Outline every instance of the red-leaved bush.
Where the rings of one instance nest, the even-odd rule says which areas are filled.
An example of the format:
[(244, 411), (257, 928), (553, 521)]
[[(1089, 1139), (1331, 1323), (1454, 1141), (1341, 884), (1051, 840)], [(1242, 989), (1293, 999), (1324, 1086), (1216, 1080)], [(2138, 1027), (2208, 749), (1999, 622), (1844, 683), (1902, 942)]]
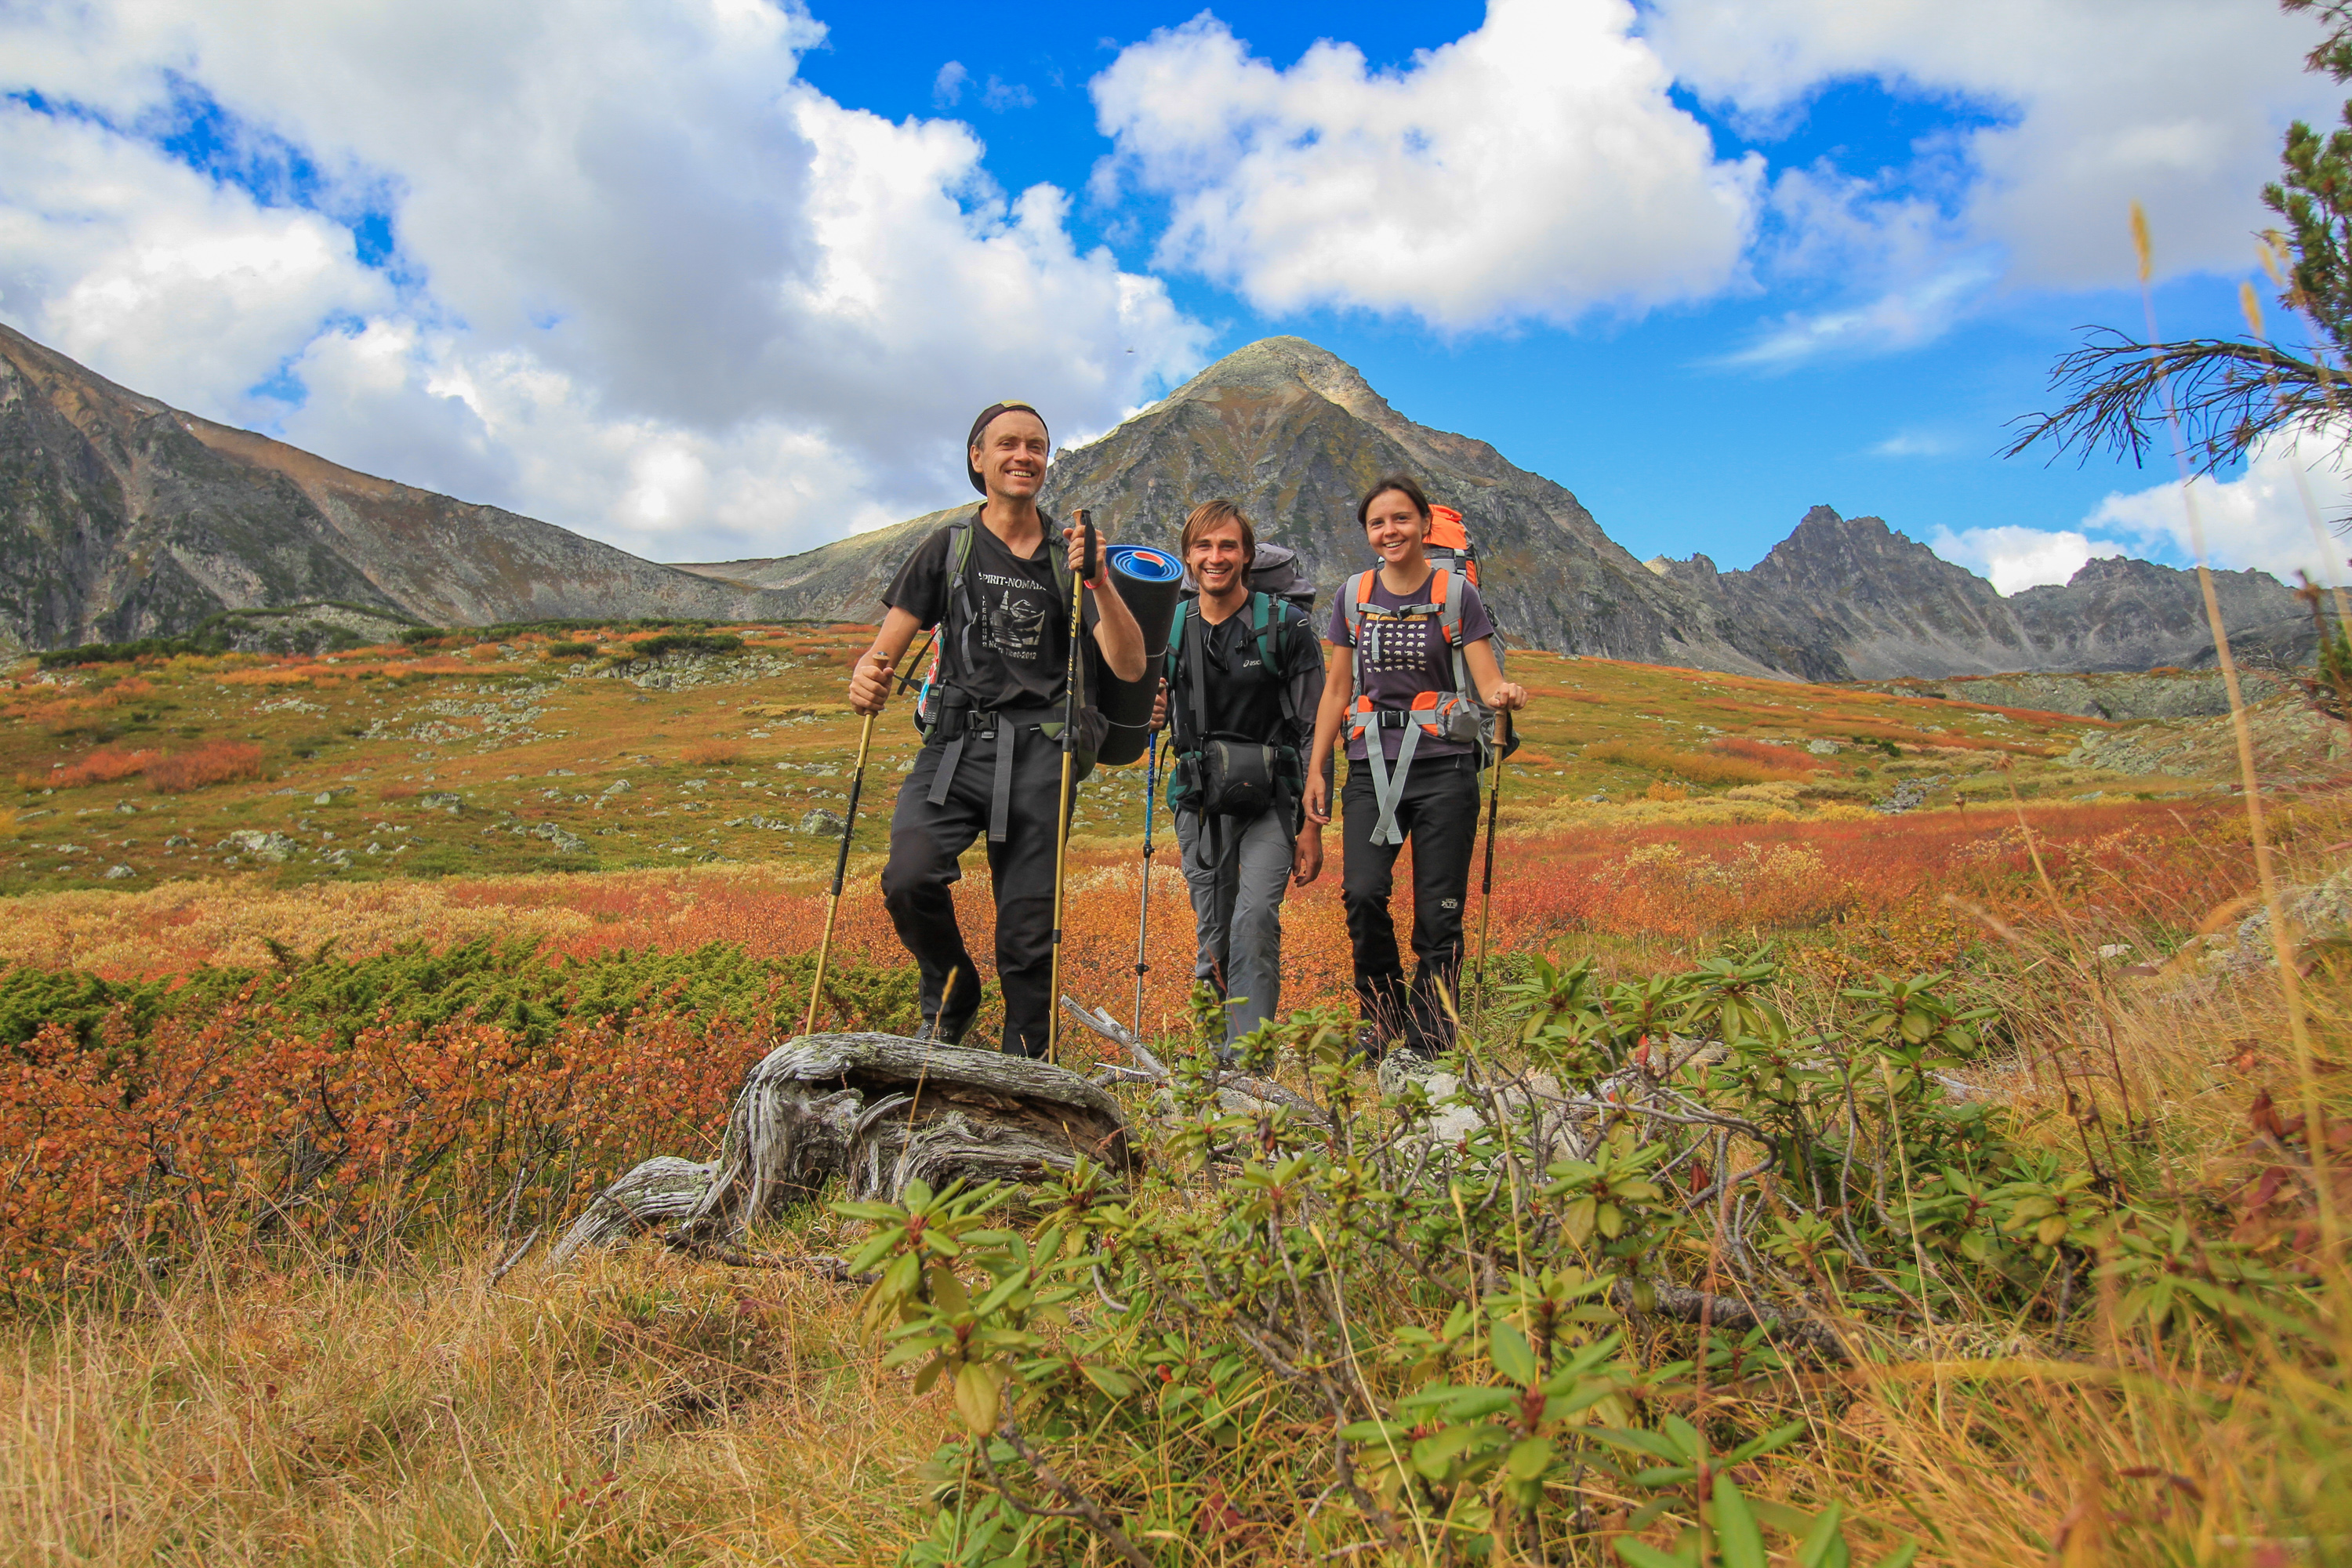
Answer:
[(251, 742), (214, 741), (187, 751), (158, 758), (147, 763), (144, 772), (151, 787), (159, 792), (180, 793), (218, 784), (259, 777), (263, 770), (263, 748)]
[(50, 769), (47, 773), (19, 772), (15, 778), (20, 788), (72, 788), (117, 781), (144, 773), (160, 755), (150, 750), (126, 751), (114, 748), (100, 748), (78, 763)]
[(715, 1141), (744, 1068), (778, 1042), (763, 1026), (710, 1030), (677, 1016), (636, 1015), (619, 1024), (573, 1020), (545, 1046), (529, 1049), (504, 1027), (472, 1022), (363, 1029), (351, 1044), (266, 1010), (229, 1006), (202, 1022), (167, 1022), (136, 1052), (120, 1032), (86, 1047), (54, 1023), (12, 1053), (0, 1071), (0, 1146), (12, 1152), (0, 1181), (0, 1294), (24, 1296), (138, 1263), (182, 1257), (196, 1245), (281, 1237), (335, 1253), (397, 1240), (423, 1223), (552, 1226), (574, 1215), (592, 1193), (652, 1152), (702, 1153)]

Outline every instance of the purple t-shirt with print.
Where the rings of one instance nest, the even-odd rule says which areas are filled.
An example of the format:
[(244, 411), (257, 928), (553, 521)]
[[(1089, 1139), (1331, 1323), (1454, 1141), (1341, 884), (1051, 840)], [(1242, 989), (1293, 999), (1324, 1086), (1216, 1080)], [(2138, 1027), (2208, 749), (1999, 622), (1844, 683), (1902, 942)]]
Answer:
[[(1454, 689), (1451, 654), (1436, 615), (1381, 623), (1377, 659), (1358, 660), (1359, 694), (1370, 696), (1376, 707), (1407, 709), (1422, 691), (1449, 691)], [(1475, 587), (1465, 582), (1462, 590), (1462, 637), (1464, 645), (1491, 637), (1496, 631)], [(1391, 593), (1373, 571), (1370, 605), (1391, 610), (1429, 602), (1428, 582), (1408, 595)], [(1340, 601), (1334, 605), (1326, 639), (1336, 646), (1354, 647), (1348, 609), (1352, 579), (1342, 584)], [(1468, 744), (1422, 733), (1414, 755), (1465, 754), (1473, 749)], [(1383, 729), (1384, 754), (1392, 761), (1401, 750), (1404, 731)], [(1361, 762), (1367, 753), (1360, 734), (1349, 734), (1348, 755)]]

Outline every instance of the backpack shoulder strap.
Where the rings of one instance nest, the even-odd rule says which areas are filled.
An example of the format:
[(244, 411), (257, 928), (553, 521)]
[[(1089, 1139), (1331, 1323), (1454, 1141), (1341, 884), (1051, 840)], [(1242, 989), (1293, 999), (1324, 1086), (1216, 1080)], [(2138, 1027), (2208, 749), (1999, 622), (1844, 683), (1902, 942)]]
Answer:
[(1341, 588), (1341, 601), (1346, 616), (1350, 642), (1350, 662), (1351, 680), (1356, 693), (1360, 695), (1364, 690), (1363, 672), (1365, 631), (1364, 621), (1370, 609), (1374, 571), (1368, 569), (1354, 574)]
[(1279, 679), (1287, 673), (1283, 667), (1280, 647), (1284, 620), (1274, 595), (1262, 590), (1252, 594), (1250, 603), (1252, 634), (1258, 644), (1263, 666), (1270, 678)]
[(943, 650), (952, 649), (953, 668), (944, 671), (950, 685), (955, 675), (968, 675), (971, 666), (970, 637), (977, 607), (969, 590), (968, 571), (973, 550), (973, 521), (968, 515), (950, 522), (944, 603), (938, 645)]
[(1450, 651), (1455, 692), (1477, 697), (1477, 692), (1467, 669), (1462, 636), (1465, 591), (1465, 580), (1461, 574), (1444, 573), (1444, 582), (1439, 600), (1441, 629)]

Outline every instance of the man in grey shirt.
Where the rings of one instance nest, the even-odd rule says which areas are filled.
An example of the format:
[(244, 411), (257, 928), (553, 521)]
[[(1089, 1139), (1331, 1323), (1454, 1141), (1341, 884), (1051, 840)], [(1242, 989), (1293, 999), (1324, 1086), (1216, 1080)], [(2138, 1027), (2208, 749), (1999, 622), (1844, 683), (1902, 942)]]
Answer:
[(1320, 826), (1303, 817), (1303, 769), (1324, 680), (1319, 645), (1306, 613), (1287, 600), (1249, 586), (1256, 543), (1251, 523), (1232, 502), (1217, 500), (1193, 509), (1179, 546), (1201, 595), (1181, 609), (1171, 635), (1160, 718), (1172, 723), (1178, 757), (1169, 791), (1199, 933), (1195, 977), (1212, 982), (1227, 1000), (1227, 1046), (1278, 1013), (1280, 999), (1280, 909), (1289, 885), (1313, 882), (1323, 864)]

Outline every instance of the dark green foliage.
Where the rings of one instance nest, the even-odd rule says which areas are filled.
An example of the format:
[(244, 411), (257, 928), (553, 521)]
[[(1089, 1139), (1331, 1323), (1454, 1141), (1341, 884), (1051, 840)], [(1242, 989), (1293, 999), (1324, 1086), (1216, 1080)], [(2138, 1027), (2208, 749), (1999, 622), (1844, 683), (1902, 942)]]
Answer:
[[(324, 949), (304, 956), (274, 943), (275, 971), (206, 966), (180, 981), (112, 982), (85, 973), (20, 966), (0, 973), (0, 1048), (21, 1047), (46, 1022), (62, 1025), (84, 1045), (96, 1044), (111, 1026), (133, 1049), (166, 1018), (200, 1019), (235, 1002), (275, 1012), (304, 1026), (327, 1029), (347, 1042), (362, 1029), (386, 1023), (432, 1026), (469, 1018), (505, 1026), (529, 1046), (545, 1045), (571, 1018), (625, 1020), (633, 1014), (672, 1014), (712, 1026), (721, 1021), (795, 1023), (804, 1012), (813, 958), (758, 959), (733, 944), (713, 943), (685, 952), (617, 951), (586, 959), (548, 960), (535, 941), (483, 939), (436, 952), (420, 943), (356, 961), (334, 958)], [(917, 972), (910, 966), (835, 965), (827, 973), (828, 1005), (877, 1028), (909, 1028), (916, 1022)]]
[[(1992, 1011), (1953, 999), (1947, 973), (1857, 984), (1803, 1032), (1782, 1013), (1776, 965), (1757, 952), (1610, 984), (1592, 963), (1533, 958), (1495, 1013), (1515, 1017), (1516, 1046), (1492, 1049), (1466, 1030), (1444, 1078), (1394, 1073), (1367, 1084), (1345, 1014), (1300, 1014), (1244, 1043), (1255, 1072), (1279, 1058), (1305, 1068), (1318, 1114), (1255, 1098), (1200, 1044), (1175, 1057), (1145, 1175), (1131, 1191), (1087, 1163), (1034, 1189), (908, 1186), (901, 1202), (836, 1203), (834, 1212), (871, 1226), (847, 1264), (868, 1279), (862, 1324), (922, 1391), (946, 1387), (965, 1434), (934, 1459), (943, 1525), (901, 1562), (1181, 1560), (1147, 1543), (1233, 1543), (1253, 1521), (1288, 1533), (1301, 1562), (1387, 1542), (1387, 1562), (1600, 1562), (1594, 1522), (1613, 1516), (1612, 1551), (1633, 1568), (1698, 1568), (1702, 1520), (1720, 1564), (1848, 1563), (1842, 1504), (1801, 1508), (1769, 1479), (1784, 1455), (1820, 1455), (1818, 1426), (1727, 1399), (1694, 1422), (1692, 1405), (1748, 1378), (1879, 1358), (1931, 1325), (1979, 1322), (2085, 1351), (2124, 1323), (2147, 1340), (2248, 1347), (2266, 1332), (2315, 1333), (2306, 1278), (2218, 1230), (2210, 1205), (2149, 1171), (2128, 1177), (2017, 1138), (2018, 1117), (1942, 1075), (1980, 1051)], [(1673, 1551), (1639, 1539), (1661, 1521), (1682, 1532)], [(1010, 1506), (1026, 1557), (971, 1555), (1007, 1549)]]
[(2291, 15), (2310, 11), (2329, 26), (2327, 34), (2305, 57), (2305, 69), (2329, 76), (2337, 82), (2352, 81), (2352, 0), (2281, 0), (2282, 10)]
[(544, 650), (548, 656), (557, 658), (576, 658), (593, 655), (595, 651), (595, 645), (589, 641), (567, 641), (550, 642)]
[(22, 965), (0, 973), (0, 1047), (16, 1048), (33, 1038), (44, 1025), (56, 1024), (85, 1046), (96, 1043), (108, 1018), (119, 1010), (133, 1034), (145, 1034), (172, 1005), (170, 982), (110, 982), (81, 971), (54, 971)]
[[(221, 611), (207, 617), (186, 635), (89, 644), (47, 650), (37, 657), (40, 667), (47, 669), (185, 656), (211, 656), (237, 651), (313, 653), (365, 646), (368, 640), (346, 627), (301, 621), (310, 611), (339, 607), (381, 620), (404, 619), (403, 613), (384, 606), (334, 601), (316, 601), (279, 607)], [(401, 634), (404, 643), (440, 635), (431, 628), (412, 627)], [(295, 621), (291, 627), (275, 627), (278, 621)]]
[(40, 668), (54, 669), (84, 665), (128, 662), (145, 658), (166, 658), (178, 656), (215, 654), (226, 650), (226, 638), (209, 639), (200, 634), (185, 637), (149, 637), (128, 642), (90, 644), (46, 651), (37, 656)]
[(735, 634), (699, 632), (658, 634), (632, 645), (631, 651), (638, 658), (651, 658), (673, 652), (722, 655), (739, 652), (744, 647), (742, 638)]

